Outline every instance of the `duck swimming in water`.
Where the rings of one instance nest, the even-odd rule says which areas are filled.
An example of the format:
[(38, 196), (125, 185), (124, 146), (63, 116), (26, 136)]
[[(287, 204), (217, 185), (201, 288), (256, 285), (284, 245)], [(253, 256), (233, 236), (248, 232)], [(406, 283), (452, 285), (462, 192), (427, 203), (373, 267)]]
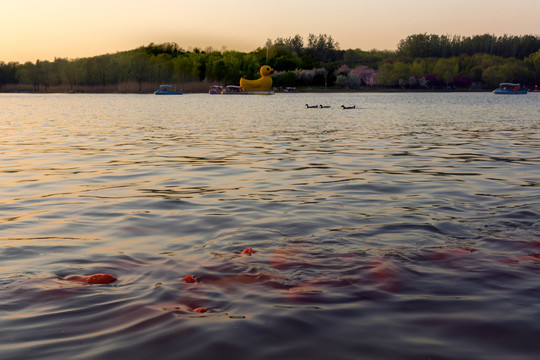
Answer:
[(240, 80), (240, 85), (244, 91), (269, 91), (272, 86), (272, 81), (271, 74), (275, 71), (271, 67), (267, 65), (263, 65), (260, 69), (261, 78), (254, 80), (249, 80), (242, 78)]

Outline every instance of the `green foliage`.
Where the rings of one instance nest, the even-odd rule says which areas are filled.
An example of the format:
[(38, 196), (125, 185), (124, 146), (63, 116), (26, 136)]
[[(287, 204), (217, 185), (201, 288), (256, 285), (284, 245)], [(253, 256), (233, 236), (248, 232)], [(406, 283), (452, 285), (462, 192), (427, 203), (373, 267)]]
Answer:
[[(201, 50), (197, 48), (187, 52), (175, 43), (151, 44), (129, 51), (77, 59), (57, 59), (53, 62), (45, 61), (28, 62), (23, 64), (0, 62), (0, 88), (15, 84), (30, 86), (36, 91), (47, 91), (52, 87), (59, 85), (72, 89), (84, 86), (105, 90), (127, 91), (129, 84), (137, 84), (138, 91), (164, 83), (181, 83), (197, 81), (217, 82), (221, 84), (238, 84), (240, 78), (257, 79), (261, 65), (268, 64), (281, 74), (275, 78), (278, 86), (331, 86), (335, 83), (340, 87), (357, 88), (362, 84), (394, 87), (441, 86), (449, 85), (468, 86), (473, 81), (482, 83), (488, 89), (502, 81), (518, 82), (531, 87), (540, 82), (540, 40), (538, 36), (508, 36), (496, 37), (487, 34), (470, 37), (447, 36), (421, 34), (411, 35), (399, 43), (398, 52), (354, 49), (340, 50), (339, 45), (331, 36), (310, 34), (306, 41), (298, 35), (288, 38), (269, 39), (264, 46), (250, 52)], [(363, 69), (352, 75), (339, 69)]]
[(530, 55), (525, 59), (525, 63), (529, 68), (534, 77), (535, 84), (539, 84), (540, 82), (540, 50)]
[(379, 68), (377, 75), (377, 80), (378, 84), (385, 86), (395, 86), (397, 83), (397, 79), (394, 79), (393, 74), (393, 65), (390, 63), (383, 63)]
[(347, 87), (350, 88), (355, 89), (359, 89), (362, 85), (362, 81), (358, 76), (353, 73), (349, 73), (347, 76)]
[(141, 47), (138, 50), (154, 56), (161, 54), (167, 54), (171, 56), (175, 57), (185, 52), (178, 45), (178, 44), (170, 42), (166, 42), (161, 44), (150, 43), (149, 45)]
[(540, 37), (531, 35), (517, 36), (513, 36), (505, 35), (497, 37), (489, 34), (478, 35), (471, 37), (467, 37), (444, 35), (441, 36), (437, 35), (424, 33), (411, 35), (399, 42), (398, 47), (398, 53), (415, 58), (436, 57), (454, 57), (464, 54), (473, 55), (476, 53), (482, 53), (504, 57), (514, 57), (522, 60), (526, 57), (540, 49)]
[(497, 87), (499, 83), (507, 81), (506, 79), (511, 78), (512, 73), (512, 69), (505, 65), (495, 65), (487, 68), (483, 70), (482, 77), (486, 83), (488, 87), (493, 88)]
[(296, 85), (296, 73), (291, 71), (290, 71), (280, 74), (280, 75), (276, 80), (274, 84), (275, 86), (290, 87), (295, 87)]
[(436, 75), (438, 80), (446, 82), (447, 84), (451, 82), (454, 77), (458, 76), (458, 64), (456, 58), (440, 58), (434, 66), (433, 70)]
[(288, 71), (298, 69), (301, 62), (300, 62), (300, 58), (291, 56), (285, 55), (276, 58), (272, 67), (276, 70), (281, 71)]
[(437, 59), (433, 58), (418, 58), (414, 60), (414, 61), (411, 65), (410, 74), (413, 76), (420, 77), (426, 74), (429, 74), (434, 72), (434, 67), (437, 61)]
[(395, 82), (397, 80), (398, 83), (402, 84), (406, 82), (410, 76), (410, 65), (404, 62), (398, 61), (393, 64), (393, 67), (391, 73), (392, 78)]
[(16, 74), (17, 74), (17, 63), (9, 62), (11, 63), (5, 64), (6, 63), (0, 61), (0, 87), (1, 87), (7, 84), (14, 84), (18, 82)]
[(343, 52), (343, 62), (349, 66), (349, 67), (353, 68), (359, 65), (364, 65), (374, 69), (377, 69), (379, 65), (383, 60), (388, 59), (394, 58), (396, 55), (396, 53), (388, 51), (381, 51), (375, 50), (367, 51), (363, 51), (359, 49), (354, 50), (350, 49)]

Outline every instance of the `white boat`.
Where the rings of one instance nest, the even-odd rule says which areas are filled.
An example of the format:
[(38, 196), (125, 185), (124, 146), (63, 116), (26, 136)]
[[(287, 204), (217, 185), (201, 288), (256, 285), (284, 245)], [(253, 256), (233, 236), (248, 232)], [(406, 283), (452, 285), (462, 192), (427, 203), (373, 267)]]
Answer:
[(221, 93), (225, 95), (243, 95), (248, 94), (244, 91), (243, 91), (241, 86), (233, 85), (227, 85), (223, 91)]
[(174, 85), (160, 85), (160, 88), (153, 93), (156, 95), (182, 95), (183, 93), (183, 91), (181, 89), (177, 91), (176, 86)]
[(500, 83), (498, 88), (493, 91), (494, 94), (510, 95), (515, 94), (527, 94), (527, 89), (520, 87), (522, 86), (518, 83)]
[(247, 91), (243, 90), (241, 86), (233, 85), (227, 85), (225, 89), (222, 92), (223, 95), (274, 95), (274, 91), (273, 90), (265, 91)]
[(219, 85), (213, 85), (209, 90), (209, 94), (213, 95), (216, 94), (221, 94), (223, 90), (223, 87)]

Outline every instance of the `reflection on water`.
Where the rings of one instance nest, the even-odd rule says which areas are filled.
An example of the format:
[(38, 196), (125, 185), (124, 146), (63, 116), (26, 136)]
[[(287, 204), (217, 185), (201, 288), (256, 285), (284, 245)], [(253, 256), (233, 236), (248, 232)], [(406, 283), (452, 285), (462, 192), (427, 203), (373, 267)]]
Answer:
[[(536, 93), (516, 97), (487, 94), (298, 94), (236, 97), (197, 95), (158, 97), (147, 95), (1, 95), (0, 188), (0, 323), (6, 331), (0, 336), (0, 354), (3, 359), (157, 357), (161, 359), (233, 357), (237, 359), (303, 358), (318, 359), (338, 358), (529, 359), (540, 350), (537, 300), (540, 293), (539, 181), (540, 177), (540, 99)], [(110, 285), (87, 285), (64, 280), (66, 276), (111, 273), (119, 279)], [(331, 105), (331, 109), (306, 109), (305, 103)], [(191, 274), (198, 282), (189, 284), (181, 279)], [(257, 251), (250, 255), (240, 252), (250, 247)], [(341, 104), (357, 109), (341, 110)]]

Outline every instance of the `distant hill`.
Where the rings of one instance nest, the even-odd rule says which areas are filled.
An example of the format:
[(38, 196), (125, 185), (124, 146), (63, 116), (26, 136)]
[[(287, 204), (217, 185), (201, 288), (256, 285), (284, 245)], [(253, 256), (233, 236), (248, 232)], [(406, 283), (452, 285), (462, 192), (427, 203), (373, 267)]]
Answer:
[(0, 90), (123, 92), (149, 92), (161, 83), (189, 84), (193, 91), (204, 91), (209, 83), (224, 84), (238, 84), (240, 77), (257, 78), (260, 66), (266, 64), (275, 69), (274, 86), (332, 87), (345, 90), (388, 87), (422, 89), (483, 87), (488, 89), (503, 81), (519, 82), (529, 86), (540, 84), (540, 37), (535, 35), (515, 36), (505, 35), (499, 37), (487, 34), (469, 37), (421, 34), (411, 35), (399, 42), (397, 51), (387, 51), (352, 49), (343, 50), (331, 36), (324, 34), (316, 35), (310, 34), (306, 40), (298, 35), (288, 38), (277, 38), (250, 52), (203, 50), (199, 49), (185, 50), (175, 43), (150, 44), (133, 50), (84, 58), (29, 62), (22, 64), (0, 62)]

